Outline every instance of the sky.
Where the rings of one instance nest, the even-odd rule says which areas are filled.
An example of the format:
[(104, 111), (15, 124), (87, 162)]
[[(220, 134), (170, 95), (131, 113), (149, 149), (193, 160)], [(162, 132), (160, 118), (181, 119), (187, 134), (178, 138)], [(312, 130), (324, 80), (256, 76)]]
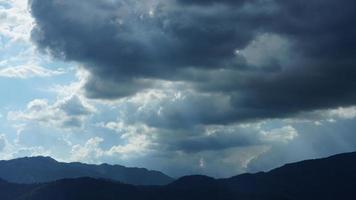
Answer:
[(174, 177), (190, 174), (202, 174), (218, 177), (227, 177), (246, 172), (264, 171), (292, 162), (356, 150), (356, 25), (356, 2), (352, 0), (314, 0), (310, 1), (274, 0), (45, 0), (0, 0), (0, 160), (28, 156), (49, 156), (64, 162), (106, 163), (155, 169)]

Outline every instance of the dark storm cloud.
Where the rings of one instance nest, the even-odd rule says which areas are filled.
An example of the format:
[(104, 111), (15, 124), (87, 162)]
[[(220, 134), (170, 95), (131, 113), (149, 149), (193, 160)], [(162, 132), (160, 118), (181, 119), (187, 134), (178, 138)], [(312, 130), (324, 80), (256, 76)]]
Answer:
[[(219, 133), (215, 133), (215, 135), (209, 136), (196, 134), (199, 136), (188, 137), (177, 141), (173, 141), (170, 145), (170, 150), (174, 150), (183, 151), (189, 153), (193, 153), (205, 151), (217, 151), (231, 148), (236, 147), (246, 147), (256, 145), (260, 145), (264, 144), (260, 135), (258, 135), (258, 132), (244, 130), (237, 128), (235, 128), (233, 133), (229, 133), (223, 132)], [(174, 139), (177, 140), (177, 138)]]
[(240, 6), (250, 1), (251, 2), (256, 0), (178, 0), (177, 2), (188, 5), (204, 5), (219, 4), (238, 5)]
[[(204, 115), (208, 113), (214, 113), (207, 104), (215, 105), (212, 99), (200, 107), (201, 101), (193, 101), (191, 107), (199, 108), (195, 123), (210, 124), (220, 124), (246, 120), (289, 116), (299, 112), (332, 107), (354, 105), (356, 100), (356, 57), (356, 29), (354, 25), (356, 17), (356, 2), (351, 0), (299, 1), (286, 0), (224, 1), (179, 0), (175, 1), (137, 1), (133, 0), (97, 1), (50, 0), (46, 1), (32, 0), (30, 4), (32, 14), (37, 22), (32, 32), (32, 38), (39, 48), (59, 58), (82, 63), (92, 74), (86, 86), (88, 96), (95, 98), (117, 98), (132, 95), (152, 85), (142, 80), (162, 80), (183, 81), (190, 84), (196, 91), (212, 95), (219, 94), (229, 98), (229, 109), (225, 115)], [(267, 53), (269, 46), (263, 46), (269, 39), (277, 37), (289, 45), (286, 50), (276, 51), (265, 59), (253, 61)], [(184, 116), (178, 109), (176, 114), (171, 113), (172, 122)], [(256, 47), (252, 46), (263, 35), (270, 35)], [(250, 56), (243, 53), (251, 47)], [(194, 108), (188, 113), (194, 115)]]

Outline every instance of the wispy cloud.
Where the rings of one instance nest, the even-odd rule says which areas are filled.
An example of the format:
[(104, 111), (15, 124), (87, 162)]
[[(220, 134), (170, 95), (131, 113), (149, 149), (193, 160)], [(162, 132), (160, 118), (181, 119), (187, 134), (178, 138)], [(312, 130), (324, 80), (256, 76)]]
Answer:
[(24, 79), (36, 77), (49, 77), (57, 75), (60, 75), (65, 73), (65, 71), (61, 69), (55, 69), (57, 70), (48, 69), (40, 66), (29, 64), (31, 65), (24, 65), (13, 67), (0, 68), (0, 77), (17, 78)]

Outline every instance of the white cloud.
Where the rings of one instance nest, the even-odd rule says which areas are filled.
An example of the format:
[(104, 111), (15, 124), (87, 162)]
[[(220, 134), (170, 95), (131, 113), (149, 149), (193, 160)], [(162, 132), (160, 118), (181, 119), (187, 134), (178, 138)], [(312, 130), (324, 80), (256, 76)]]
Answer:
[(120, 157), (122, 159), (126, 159), (130, 158), (131, 159), (134, 157), (146, 155), (150, 151), (150, 147), (152, 144), (150, 140), (149, 136), (141, 134), (141, 135), (132, 136), (127, 139), (127, 143), (123, 145), (119, 145), (111, 147), (109, 151), (106, 152), (107, 155), (112, 156), (116, 155)]
[(289, 125), (290, 126), (285, 126), (283, 127), (270, 130), (266, 131), (267, 130), (261, 130), (261, 134), (262, 134), (264, 140), (272, 142), (281, 142), (285, 143), (290, 141), (294, 139), (298, 136), (298, 131), (293, 127)]
[(332, 118), (350, 119), (356, 118), (356, 106), (351, 106), (353, 107), (340, 107), (336, 109), (329, 110), (327, 113), (328, 116)]
[(34, 122), (44, 126), (49, 127), (54, 126), (60, 128), (82, 128), (85, 121), (94, 111), (95, 113), (95, 108), (83, 99), (78, 96), (73, 95), (64, 99), (58, 100), (53, 104), (49, 104), (47, 99), (36, 99), (28, 103), (27, 108), (23, 111), (10, 111), (8, 114), (8, 119), (13, 121), (17, 121)]
[(62, 70), (53, 70), (47, 69), (36, 65), (28, 64), (30, 65), (25, 65), (13, 67), (0, 68), (0, 77), (16, 78), (27, 79), (25, 78), (40, 77), (49, 77), (51, 76), (63, 74), (65, 72)]
[[(33, 25), (33, 20), (29, 12), (27, 4), (27, 0), (0, 0), (0, 30), (0, 35), (7, 37), (14, 41), (18, 40), (29, 41), (30, 35)], [(5, 6), (1, 6), (2, 5), (7, 5)]]
[(141, 123), (131, 124), (125, 124), (125, 122), (121, 121), (113, 122), (115, 121), (111, 121), (107, 123), (99, 123), (98, 125), (101, 127), (109, 129), (114, 131), (120, 134), (122, 138), (127, 138), (140, 134), (147, 135), (154, 134), (152, 133), (159, 131), (155, 128), (150, 127), (145, 124)]
[(36, 47), (30, 42), (30, 38), (31, 32), (34, 22), (28, 9), (28, 0), (0, 0), (0, 56), (0, 77), (17, 78), (26, 79), (24, 78), (41, 77), (47, 77), (62, 74), (65, 72), (59, 69), (53, 70), (43, 67), (46, 61), (50, 61), (47, 56), (41, 55), (36, 51)]
[(105, 154), (109, 156), (118, 155), (123, 159), (125, 159), (136, 156), (141, 156), (151, 151), (154, 145), (153, 141), (159, 131), (159, 130), (148, 126), (144, 124), (133, 124), (135, 125), (126, 124), (121, 121), (116, 122), (100, 123), (99, 126), (112, 130), (120, 134), (122, 139), (126, 141), (126, 143), (121, 145), (117, 145), (110, 148)]
[(126, 143), (121, 145), (117, 145), (113, 146), (108, 149), (104, 149), (100, 147), (100, 144), (104, 143), (104, 139), (100, 137), (89, 138), (84, 145), (77, 144), (72, 146), (70, 161), (79, 161), (93, 163), (100, 163), (100, 161), (106, 158), (113, 158), (121, 160), (127, 160), (136, 158), (139, 156), (144, 156), (149, 152), (149, 148), (150, 142), (146, 135), (136, 135), (128, 138)]
[(101, 158), (102, 155), (103, 157), (104, 151), (98, 146), (104, 141), (103, 139), (99, 137), (95, 137), (88, 140), (83, 146), (79, 145), (73, 145), (72, 147), (71, 154), (71, 158), (69, 158), (73, 161), (83, 161), (93, 163), (97, 163), (99, 158)]
[(81, 67), (74, 67), (70, 69), (71, 71), (75, 72), (76, 80), (67, 85), (55, 85), (48, 88), (46, 89), (50, 92), (53, 92), (57, 94), (58, 98), (67, 98), (65, 97), (76, 95), (81, 96), (81, 98), (85, 98), (88, 102), (89, 100), (84, 97), (83, 92), (82, 90), (84, 85), (88, 78), (89, 74), (89, 72), (85, 70)]

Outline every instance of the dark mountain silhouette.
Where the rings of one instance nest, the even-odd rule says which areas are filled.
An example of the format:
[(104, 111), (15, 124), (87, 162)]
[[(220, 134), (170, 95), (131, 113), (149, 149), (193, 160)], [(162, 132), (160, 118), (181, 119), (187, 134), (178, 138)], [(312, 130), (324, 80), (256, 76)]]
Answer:
[(69, 179), (65, 179), (56, 181), (51, 183), (45, 184), (19, 197), (18, 200), (83, 200), (103, 200), (126, 199), (143, 199), (143, 195), (136, 186), (124, 184), (119, 183), (108, 180), (88, 178), (84, 177), (85, 178)]
[(59, 162), (49, 157), (25, 157), (27, 158), (22, 158), (5, 161), (0, 161), (0, 178), (7, 181), (15, 183), (44, 183), (66, 178), (71, 178), (88, 177), (110, 179), (133, 185), (164, 185), (173, 181), (173, 179), (163, 173), (156, 171), (152, 171), (142, 168), (129, 168), (118, 165), (110, 165), (106, 164), (96, 165), (92, 165), (80, 163), (65, 163)]
[(108, 180), (88, 178), (66, 179), (53, 182), (34, 185), (23, 185), (8, 183), (4, 181), (0, 181), (0, 200), (92, 200), (96, 199), (105, 200), (112, 200), (116, 199), (125, 200), (195, 200), (199, 199), (208, 200), (307, 200), (353, 200), (356, 196), (356, 153), (346, 153), (322, 159), (309, 160), (286, 165), (265, 173), (245, 174), (226, 179), (216, 179), (205, 176), (196, 175), (183, 177), (169, 184), (162, 186), (136, 186), (124, 184)]

